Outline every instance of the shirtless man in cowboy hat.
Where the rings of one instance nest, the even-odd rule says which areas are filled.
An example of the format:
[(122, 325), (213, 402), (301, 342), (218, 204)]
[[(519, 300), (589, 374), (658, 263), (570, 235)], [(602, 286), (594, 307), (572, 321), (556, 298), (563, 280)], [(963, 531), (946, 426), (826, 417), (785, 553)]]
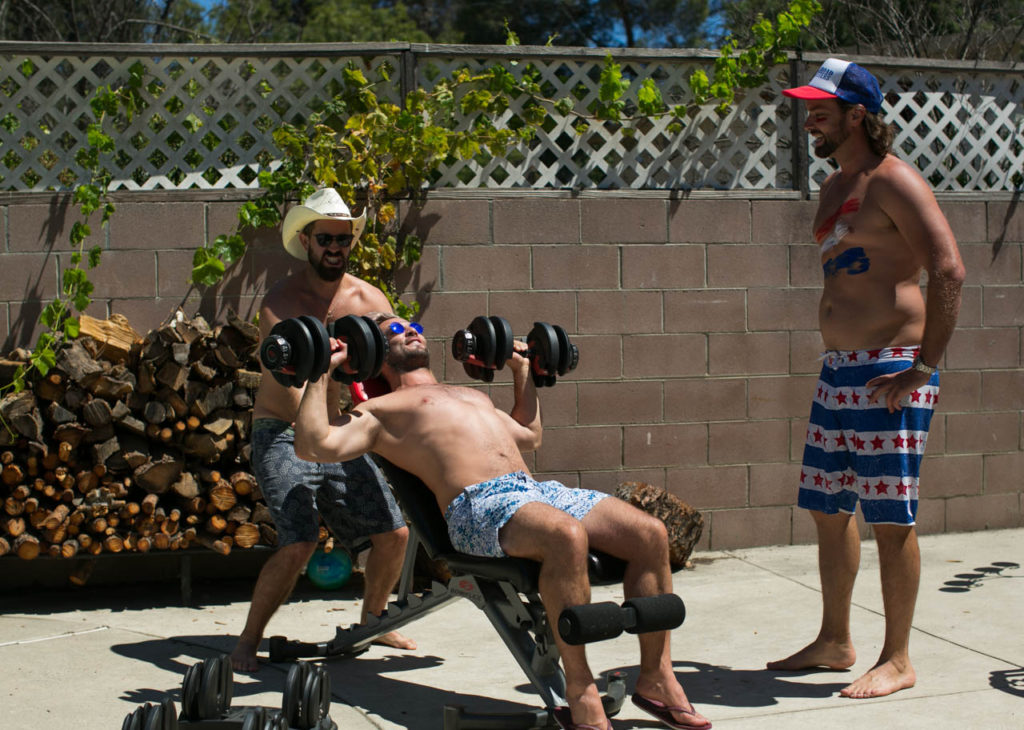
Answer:
[[(235, 671), (252, 671), (258, 668), (257, 649), (270, 619), (291, 593), (301, 572), (316, 548), (321, 514), (338, 541), (355, 552), (369, 543), (370, 549), (365, 568), (365, 592), (361, 619), (381, 613), (399, 576), (409, 531), (379, 468), (366, 456), (341, 463), (321, 464), (299, 460), (295, 454), (293, 425), (304, 389), (283, 387), (265, 370), (254, 406), (251, 443), (253, 469), (278, 531), (278, 548), (259, 573), (244, 629), (231, 656)], [(370, 311), (392, 311), (387, 297), (377, 288), (346, 272), (349, 255), (365, 226), (366, 212), (356, 219), (335, 189), (321, 188), (286, 213), (282, 228), (283, 248), (308, 264), (273, 286), (262, 301), (259, 319), (261, 339), (265, 339), (276, 322), (308, 314), (328, 323), (350, 314), (362, 315)], [(415, 649), (415, 643), (394, 631), (376, 642), (403, 649)]]

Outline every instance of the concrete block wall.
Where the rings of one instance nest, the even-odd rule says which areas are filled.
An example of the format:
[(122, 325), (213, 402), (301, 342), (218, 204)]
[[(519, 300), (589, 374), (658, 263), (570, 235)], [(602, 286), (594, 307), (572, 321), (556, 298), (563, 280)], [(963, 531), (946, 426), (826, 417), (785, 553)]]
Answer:
[[(794, 505), (804, 434), (821, 351), (816, 315), (821, 277), (816, 247), (808, 241), (815, 201), (728, 197), (678, 199), (666, 194), (432, 193), (422, 207), (401, 205), (402, 225), (426, 241), (421, 263), (399, 276), (405, 299), (419, 301), (438, 376), (451, 382), (471, 383), (448, 353), (451, 334), (479, 314), (503, 315), (522, 336), (536, 319), (563, 325), (581, 349), (579, 369), (542, 394), (546, 428), (543, 448), (528, 461), (539, 476), (610, 492), (624, 480), (641, 480), (665, 487), (705, 513), (702, 549), (813, 542), (811, 519)], [(943, 363), (941, 403), (935, 417), (922, 472), (919, 528), (924, 533), (1011, 527), (1024, 525), (1024, 463), (1022, 330), (1024, 326), (1024, 213), (1015, 201), (942, 200), (968, 269), (960, 321)], [(187, 285), (193, 248), (232, 228), (240, 198), (154, 193), (123, 198), (107, 231), (94, 224), (93, 237), (104, 250), (91, 314), (101, 317), (120, 311), (142, 332), (164, 321), (177, 306), (215, 321), (230, 307), (251, 318), (269, 284), (297, 264), (282, 250), (276, 230), (252, 235), (248, 254), (213, 291), (198, 292)], [(59, 271), (68, 262), (66, 235), (74, 218), (65, 198), (10, 196), (0, 199), (0, 325), (5, 351), (34, 343), (38, 313), (56, 290)], [(510, 405), (509, 378), (501, 372), (490, 390), (498, 405)]]

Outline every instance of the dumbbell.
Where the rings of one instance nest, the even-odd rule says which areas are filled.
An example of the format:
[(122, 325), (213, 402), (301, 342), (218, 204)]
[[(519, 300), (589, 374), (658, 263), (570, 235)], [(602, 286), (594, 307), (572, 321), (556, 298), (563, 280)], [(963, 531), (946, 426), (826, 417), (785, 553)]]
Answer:
[(338, 367), (332, 374), (335, 379), (347, 384), (364, 381), (379, 374), (388, 351), (388, 341), (371, 317), (348, 315), (326, 326), (316, 317), (304, 315), (283, 320), (275, 324), (260, 346), (260, 358), (263, 365), (280, 385), (287, 387), (304, 387), (307, 382), (321, 377), (329, 368), (330, 358), (334, 351), (329, 338), (344, 340), (348, 346), (348, 365), (355, 373), (349, 373)]
[(620, 606), (613, 602), (605, 602), (579, 605), (564, 609), (557, 620), (560, 637), (571, 646), (618, 637), (623, 631), (630, 633), (642, 633), (671, 630), (682, 624), (685, 618), (685, 606), (681, 598), (674, 593), (629, 599)]
[(305, 662), (298, 662), (291, 667), (286, 678), (282, 696), (282, 714), (289, 727), (298, 728), (312, 728), (331, 727), (329, 712), (331, 701), (330, 676), (323, 667)]
[(125, 717), (122, 726), (122, 730), (178, 730), (179, 725), (173, 700), (169, 697), (165, 697), (161, 702), (154, 704), (148, 702), (139, 706), (131, 713)]
[(233, 691), (233, 673), (230, 658), (225, 655), (204, 660), (191, 666), (186, 670), (182, 684), (182, 704), (181, 719), (185, 721), (201, 721), (221, 718), (230, 708)]
[[(479, 316), (474, 318), (467, 328), (461, 329), (454, 334), (451, 345), (453, 357), (462, 364), (469, 377), (487, 382), (493, 382), (495, 370), (501, 370), (513, 352), (513, 336), (511, 327), (505, 319), (497, 316)], [(577, 367), (579, 356), (578, 347), (572, 343), (562, 327), (544, 322), (536, 322), (526, 339), (528, 349), (525, 355), (530, 361), (533, 380), (536, 387), (553, 386), (557, 376), (564, 375)]]

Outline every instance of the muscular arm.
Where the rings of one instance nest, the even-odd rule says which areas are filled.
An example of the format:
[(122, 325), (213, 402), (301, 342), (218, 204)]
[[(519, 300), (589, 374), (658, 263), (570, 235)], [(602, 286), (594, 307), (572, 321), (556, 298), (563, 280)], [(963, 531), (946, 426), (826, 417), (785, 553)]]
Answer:
[(928, 275), (926, 298), (926, 318), (919, 357), (928, 365), (937, 366), (955, 329), (960, 306), (962, 284), (966, 274), (954, 236), (932, 193), (923, 179), (907, 166), (902, 166), (888, 181), (886, 194), (881, 197), (883, 210), (888, 214)]
[(514, 346), (515, 350), (509, 364), (513, 374), (514, 403), (509, 415), (512, 422), (510, 429), (520, 450), (524, 452), (533, 451), (540, 447), (542, 439), (542, 427), (539, 398), (530, 373), (530, 362), (519, 353), (527, 348), (525, 344), (517, 342)]
[[(959, 311), (965, 271), (954, 236), (932, 193), (923, 179), (907, 165), (900, 163), (886, 179), (880, 198), (882, 207), (928, 275), (925, 307), (925, 321), (919, 357), (926, 365), (937, 366), (954, 331)], [(873, 379), (866, 384), (875, 389), (870, 398), (873, 403), (883, 396), (890, 411), (899, 409), (901, 399), (928, 381), (929, 375), (908, 368), (902, 372)]]
[[(361, 404), (349, 413), (339, 416), (329, 413), (327, 403), (328, 381), (332, 380), (328, 371), (316, 381), (308, 384), (302, 397), (295, 422), (295, 450), (300, 459), (317, 462), (338, 462), (351, 460), (372, 450), (381, 427), (380, 423), (365, 404)], [(337, 366), (337, 354), (332, 361), (332, 366)]]

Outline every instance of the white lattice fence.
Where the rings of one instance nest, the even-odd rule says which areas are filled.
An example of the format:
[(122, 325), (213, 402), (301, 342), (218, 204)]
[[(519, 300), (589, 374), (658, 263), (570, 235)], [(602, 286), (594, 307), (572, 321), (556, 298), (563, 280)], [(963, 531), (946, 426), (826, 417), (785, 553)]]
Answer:
[[(916, 65), (904, 67), (866, 64), (877, 77), (886, 100), (881, 113), (898, 128), (893, 149), (900, 157), (915, 165), (936, 190), (947, 192), (974, 191), (1009, 191), (1024, 187), (1024, 85), (1019, 71), (975, 70), (959, 65), (955, 68)], [(811, 189), (816, 189), (832, 169), (828, 162), (811, 157)]]
[[(778, 150), (790, 146), (790, 106), (781, 95), (777, 72), (762, 89), (745, 95), (724, 115), (709, 106), (696, 111), (680, 133), (669, 132), (670, 118), (646, 119), (627, 124), (593, 121), (582, 135), (573, 129), (574, 117), (551, 117), (541, 134), (528, 145), (502, 160), (481, 156), (471, 160), (451, 162), (434, 183), (441, 187), (571, 187), (689, 189), (695, 188), (758, 189), (793, 186), (790, 155), (779, 158)], [(520, 79), (528, 67), (538, 71), (544, 95), (550, 99), (575, 98), (575, 110), (583, 115), (598, 96), (602, 59), (557, 57), (522, 59), (508, 69)], [(687, 80), (693, 70), (710, 65), (708, 59), (679, 58), (635, 59), (621, 58), (623, 76), (633, 82), (626, 94), (627, 112), (635, 108), (637, 91), (645, 79), (654, 78), (666, 102), (673, 106), (693, 103)], [(419, 59), (420, 84), (464, 66), (475, 72), (502, 62), (502, 57), (432, 57)], [(515, 100), (497, 122), (508, 125), (522, 115), (524, 99)]]
[[(259, 170), (274, 168), (278, 152), (271, 133), (282, 122), (303, 119), (330, 97), (344, 67), (353, 60), (372, 81), (374, 69), (387, 59), (397, 68), (398, 57), (339, 54), (321, 57), (149, 55), (100, 56), (1, 54), (0, 95), (0, 188), (7, 190), (69, 189), (88, 181), (88, 173), (75, 161), (75, 152), (84, 146), (91, 117), (88, 103), (97, 87), (123, 84), (135, 63), (143, 66), (145, 109), (130, 121), (122, 119), (118, 125), (118, 154), (108, 166), (113, 190), (254, 188)], [(395, 103), (400, 97), (399, 90), (385, 85), (383, 97)]]
[[(90, 100), (97, 86), (121, 83), (134, 63), (144, 66), (146, 110), (119, 128), (118, 157), (109, 164), (115, 190), (255, 188), (258, 171), (278, 165), (272, 130), (283, 121), (299, 121), (335, 94), (342, 68), (355, 61), (387, 100), (399, 102), (402, 60), (421, 86), (464, 65), (476, 71), (498, 63), (520, 76), (527, 67), (535, 69), (549, 98), (573, 97), (578, 111), (585, 112), (597, 97), (603, 53), (481, 47), (478, 55), (464, 48), (399, 44), (302, 46), (48, 46), (44, 47), (0, 41), (0, 189), (10, 191), (68, 190), (85, 181), (86, 172), (74, 157), (85, 145)], [(815, 190), (832, 167), (807, 151), (807, 181), (795, 170), (791, 116), (801, 108), (779, 92), (790, 84), (788, 63), (776, 68), (764, 86), (747, 92), (723, 115), (710, 106), (695, 111), (681, 132), (670, 132), (668, 119), (642, 120), (627, 135), (621, 125), (595, 121), (580, 135), (572, 127), (573, 120), (553, 115), (533, 142), (513, 149), (501, 160), (482, 155), (470, 161), (451, 160), (432, 182), (433, 187)], [(1021, 188), (1024, 165), (1024, 86), (1013, 69), (889, 61), (864, 64), (877, 74), (888, 99), (883, 111), (899, 128), (895, 150), (918, 167), (937, 191), (1003, 191)], [(626, 97), (632, 102), (643, 79), (654, 78), (669, 104), (686, 104), (690, 99), (687, 78), (694, 69), (712, 64), (706, 53), (678, 52), (615, 53), (632, 85)], [(526, 99), (515, 100), (499, 122), (514, 124)], [(801, 84), (814, 73), (818, 60), (806, 60), (798, 73)], [(386, 60), (396, 71), (386, 83), (373, 73)]]

